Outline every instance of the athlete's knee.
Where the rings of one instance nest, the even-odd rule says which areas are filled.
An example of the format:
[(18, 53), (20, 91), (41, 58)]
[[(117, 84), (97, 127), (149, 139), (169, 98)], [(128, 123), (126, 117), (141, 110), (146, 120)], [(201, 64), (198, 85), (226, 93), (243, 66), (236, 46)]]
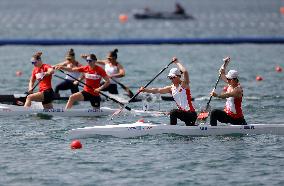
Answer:
[(213, 117), (217, 115), (218, 115), (219, 111), (218, 109), (214, 109), (212, 110), (210, 115), (212, 116), (210, 117)]
[(178, 109), (172, 109), (170, 112), (170, 116), (175, 116), (176, 118), (178, 111)]
[(26, 100), (31, 101), (32, 99), (32, 95), (28, 95), (26, 98)]
[(69, 100), (69, 101), (74, 102), (76, 100), (76, 96), (74, 95), (70, 95)]
[(211, 112), (210, 119), (210, 125), (212, 126), (216, 126), (217, 124), (217, 119), (219, 110), (215, 109), (214, 108)]

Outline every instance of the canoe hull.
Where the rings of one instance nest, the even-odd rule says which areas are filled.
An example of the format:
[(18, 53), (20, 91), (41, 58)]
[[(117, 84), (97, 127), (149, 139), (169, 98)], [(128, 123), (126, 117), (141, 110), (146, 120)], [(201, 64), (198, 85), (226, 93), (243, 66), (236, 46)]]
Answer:
[[(102, 107), (99, 109), (85, 108), (79, 109), (81, 108), (74, 108), (66, 110), (62, 108), (47, 109), (37, 108), (27, 108), (19, 106), (3, 104), (0, 104), (0, 116), (13, 116), (34, 115), (38, 115), (43, 116), (45, 115), (50, 116), (71, 117), (94, 117), (105, 116), (109, 116), (121, 109), (115, 109), (107, 107)], [(163, 116), (167, 114), (168, 113), (156, 111), (148, 111), (132, 109), (131, 109), (130, 113), (128, 110), (124, 109), (123, 108), (122, 113), (126, 113), (131, 115), (140, 116)]]
[(153, 124), (141, 123), (137, 122), (139, 123), (114, 125), (98, 126), (73, 129), (69, 132), (70, 137), (74, 139), (77, 138), (83, 138), (94, 137), (98, 135), (111, 136), (123, 138), (137, 137), (147, 135), (170, 134), (182, 135), (187, 136), (211, 136), (222, 135), (245, 134), (267, 134), (284, 135), (284, 125), (280, 124), (253, 124), (244, 126), (242, 125), (213, 126), (208, 125), (190, 126), (167, 125), (165, 124)]
[(91, 117), (96, 116), (94, 117), (104, 116), (108, 116), (112, 114), (119, 109), (112, 109), (107, 107), (103, 107), (100, 109), (72, 109), (66, 110), (62, 108), (46, 109), (39, 109), (27, 108), (16, 106), (4, 106), (2, 105), (4, 104), (0, 105), (0, 116), (15, 116), (34, 115), (44, 115), (53, 116), (72, 117)]

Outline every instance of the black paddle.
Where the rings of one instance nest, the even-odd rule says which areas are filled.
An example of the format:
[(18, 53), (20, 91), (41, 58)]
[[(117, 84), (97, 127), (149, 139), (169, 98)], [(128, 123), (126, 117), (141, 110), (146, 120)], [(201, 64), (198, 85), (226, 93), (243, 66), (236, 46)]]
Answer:
[[(144, 87), (145, 88), (151, 84), (155, 79), (169, 67), (174, 61), (171, 61), (168, 65), (163, 68), (156, 76), (147, 83)], [(133, 101), (140, 93), (141, 92), (140, 90), (127, 102), (129, 103)], [(113, 114), (111, 118), (114, 118), (112, 117), (120, 113), (125, 107), (122, 107), (122, 108)]]
[[(60, 79), (65, 80), (66, 80), (66, 79), (62, 77), (55, 74), (54, 75), (54, 76)], [(83, 87), (81, 84), (78, 84), (78, 86)]]
[[(39, 84), (43, 79), (45, 76), (45, 75), (40, 79), (39, 79), (30, 91), (33, 92), (34, 90)], [(29, 95), (30, 93), (29, 92), (25, 92), (25, 94)]]
[[(209, 100), (206, 105), (206, 108), (199, 113), (197, 119), (200, 120), (205, 121), (208, 117), (211, 109), (210, 108), (210, 103), (213, 96), (211, 95)], [(225, 58), (224, 60), (223, 58), (224, 64), (221, 66), (224, 68), (227, 66), (230, 61), (230, 58)], [(213, 89), (213, 91), (216, 89), (217, 85), (218, 84), (221, 77), (221, 73), (220, 73)]]
[[(124, 105), (124, 104), (117, 100), (107, 95), (100, 91), (99, 90), (99, 94), (100, 94), (107, 98), (108, 99), (109, 99), (119, 104), (124, 107), (128, 110), (130, 111), (132, 109), (129, 107)], [(63, 73), (77, 81), (82, 84), (88, 87), (93, 89), (94, 88), (90, 86), (76, 78), (71, 75), (67, 73), (62, 70), (59, 69), (59, 71)]]
[(127, 93), (130, 98), (132, 98), (134, 95), (134, 93), (126, 86), (114, 78), (111, 78), (114, 82), (121, 86)]
[[(144, 88), (148, 87), (155, 79), (169, 67), (174, 61), (171, 61), (168, 65), (163, 68), (158, 74), (145, 85)], [(139, 95), (141, 91), (140, 90), (127, 102), (132, 102), (132, 100), (133, 100)]]
[[(13, 103), (14, 105), (23, 106), (25, 101), (26, 101), (26, 97), (30, 94), (29, 92), (25, 92), (26, 96), (24, 97), (17, 97), (19, 98), (14, 97), (15, 101)], [(30, 91), (33, 92), (34, 90), (39, 84), (43, 79), (45, 76), (45, 74), (41, 79), (40, 78), (32, 88)]]

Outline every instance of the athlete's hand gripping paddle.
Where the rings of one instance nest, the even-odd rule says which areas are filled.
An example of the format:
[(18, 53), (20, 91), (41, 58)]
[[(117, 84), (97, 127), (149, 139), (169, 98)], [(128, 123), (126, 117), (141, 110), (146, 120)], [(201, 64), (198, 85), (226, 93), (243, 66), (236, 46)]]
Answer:
[[(199, 113), (197, 119), (198, 120), (200, 120), (205, 121), (208, 117), (211, 110), (210, 106), (211, 98), (212, 100), (212, 95), (211, 95), (209, 100), (206, 105), (206, 108)], [(221, 69), (225, 69), (230, 61), (231, 60), (230, 57), (227, 57), (223, 59), (224, 64), (222, 65)], [(219, 81), (221, 77), (221, 72), (219, 72), (219, 75), (214, 87), (212, 91), (215, 91), (216, 88), (218, 83), (219, 83)]]
[[(173, 59), (170, 63), (161, 70), (160, 71), (158, 74), (145, 85), (144, 88), (148, 87), (156, 78), (168, 68), (171, 64), (175, 62)], [(140, 90), (127, 102), (129, 103), (131, 102), (139, 95), (141, 91)], [(122, 108), (113, 114), (111, 118), (115, 117), (114, 116), (119, 114), (125, 107), (122, 107)]]
[[(131, 108), (124, 105), (124, 104), (117, 100), (111, 97), (100, 91), (98, 93), (102, 95), (108, 99), (109, 99), (121, 105), (122, 106), (123, 106), (128, 110), (129, 110), (130, 112)], [(59, 71), (65, 74), (73, 79), (86, 86), (90, 88), (92, 88), (92, 87), (83, 82), (69, 74), (64, 72), (63, 70), (59, 69), (58, 69)]]

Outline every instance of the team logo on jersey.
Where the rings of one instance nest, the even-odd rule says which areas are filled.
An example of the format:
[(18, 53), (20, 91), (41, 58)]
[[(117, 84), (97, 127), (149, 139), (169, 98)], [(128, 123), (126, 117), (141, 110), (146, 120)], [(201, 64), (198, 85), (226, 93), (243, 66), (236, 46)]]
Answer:
[(36, 74), (35, 75), (37, 80), (40, 79), (42, 79), (44, 76), (44, 72), (40, 72)]
[(101, 76), (97, 74), (92, 74), (86, 73), (85, 76), (87, 79), (91, 79), (96, 80), (101, 78)]

